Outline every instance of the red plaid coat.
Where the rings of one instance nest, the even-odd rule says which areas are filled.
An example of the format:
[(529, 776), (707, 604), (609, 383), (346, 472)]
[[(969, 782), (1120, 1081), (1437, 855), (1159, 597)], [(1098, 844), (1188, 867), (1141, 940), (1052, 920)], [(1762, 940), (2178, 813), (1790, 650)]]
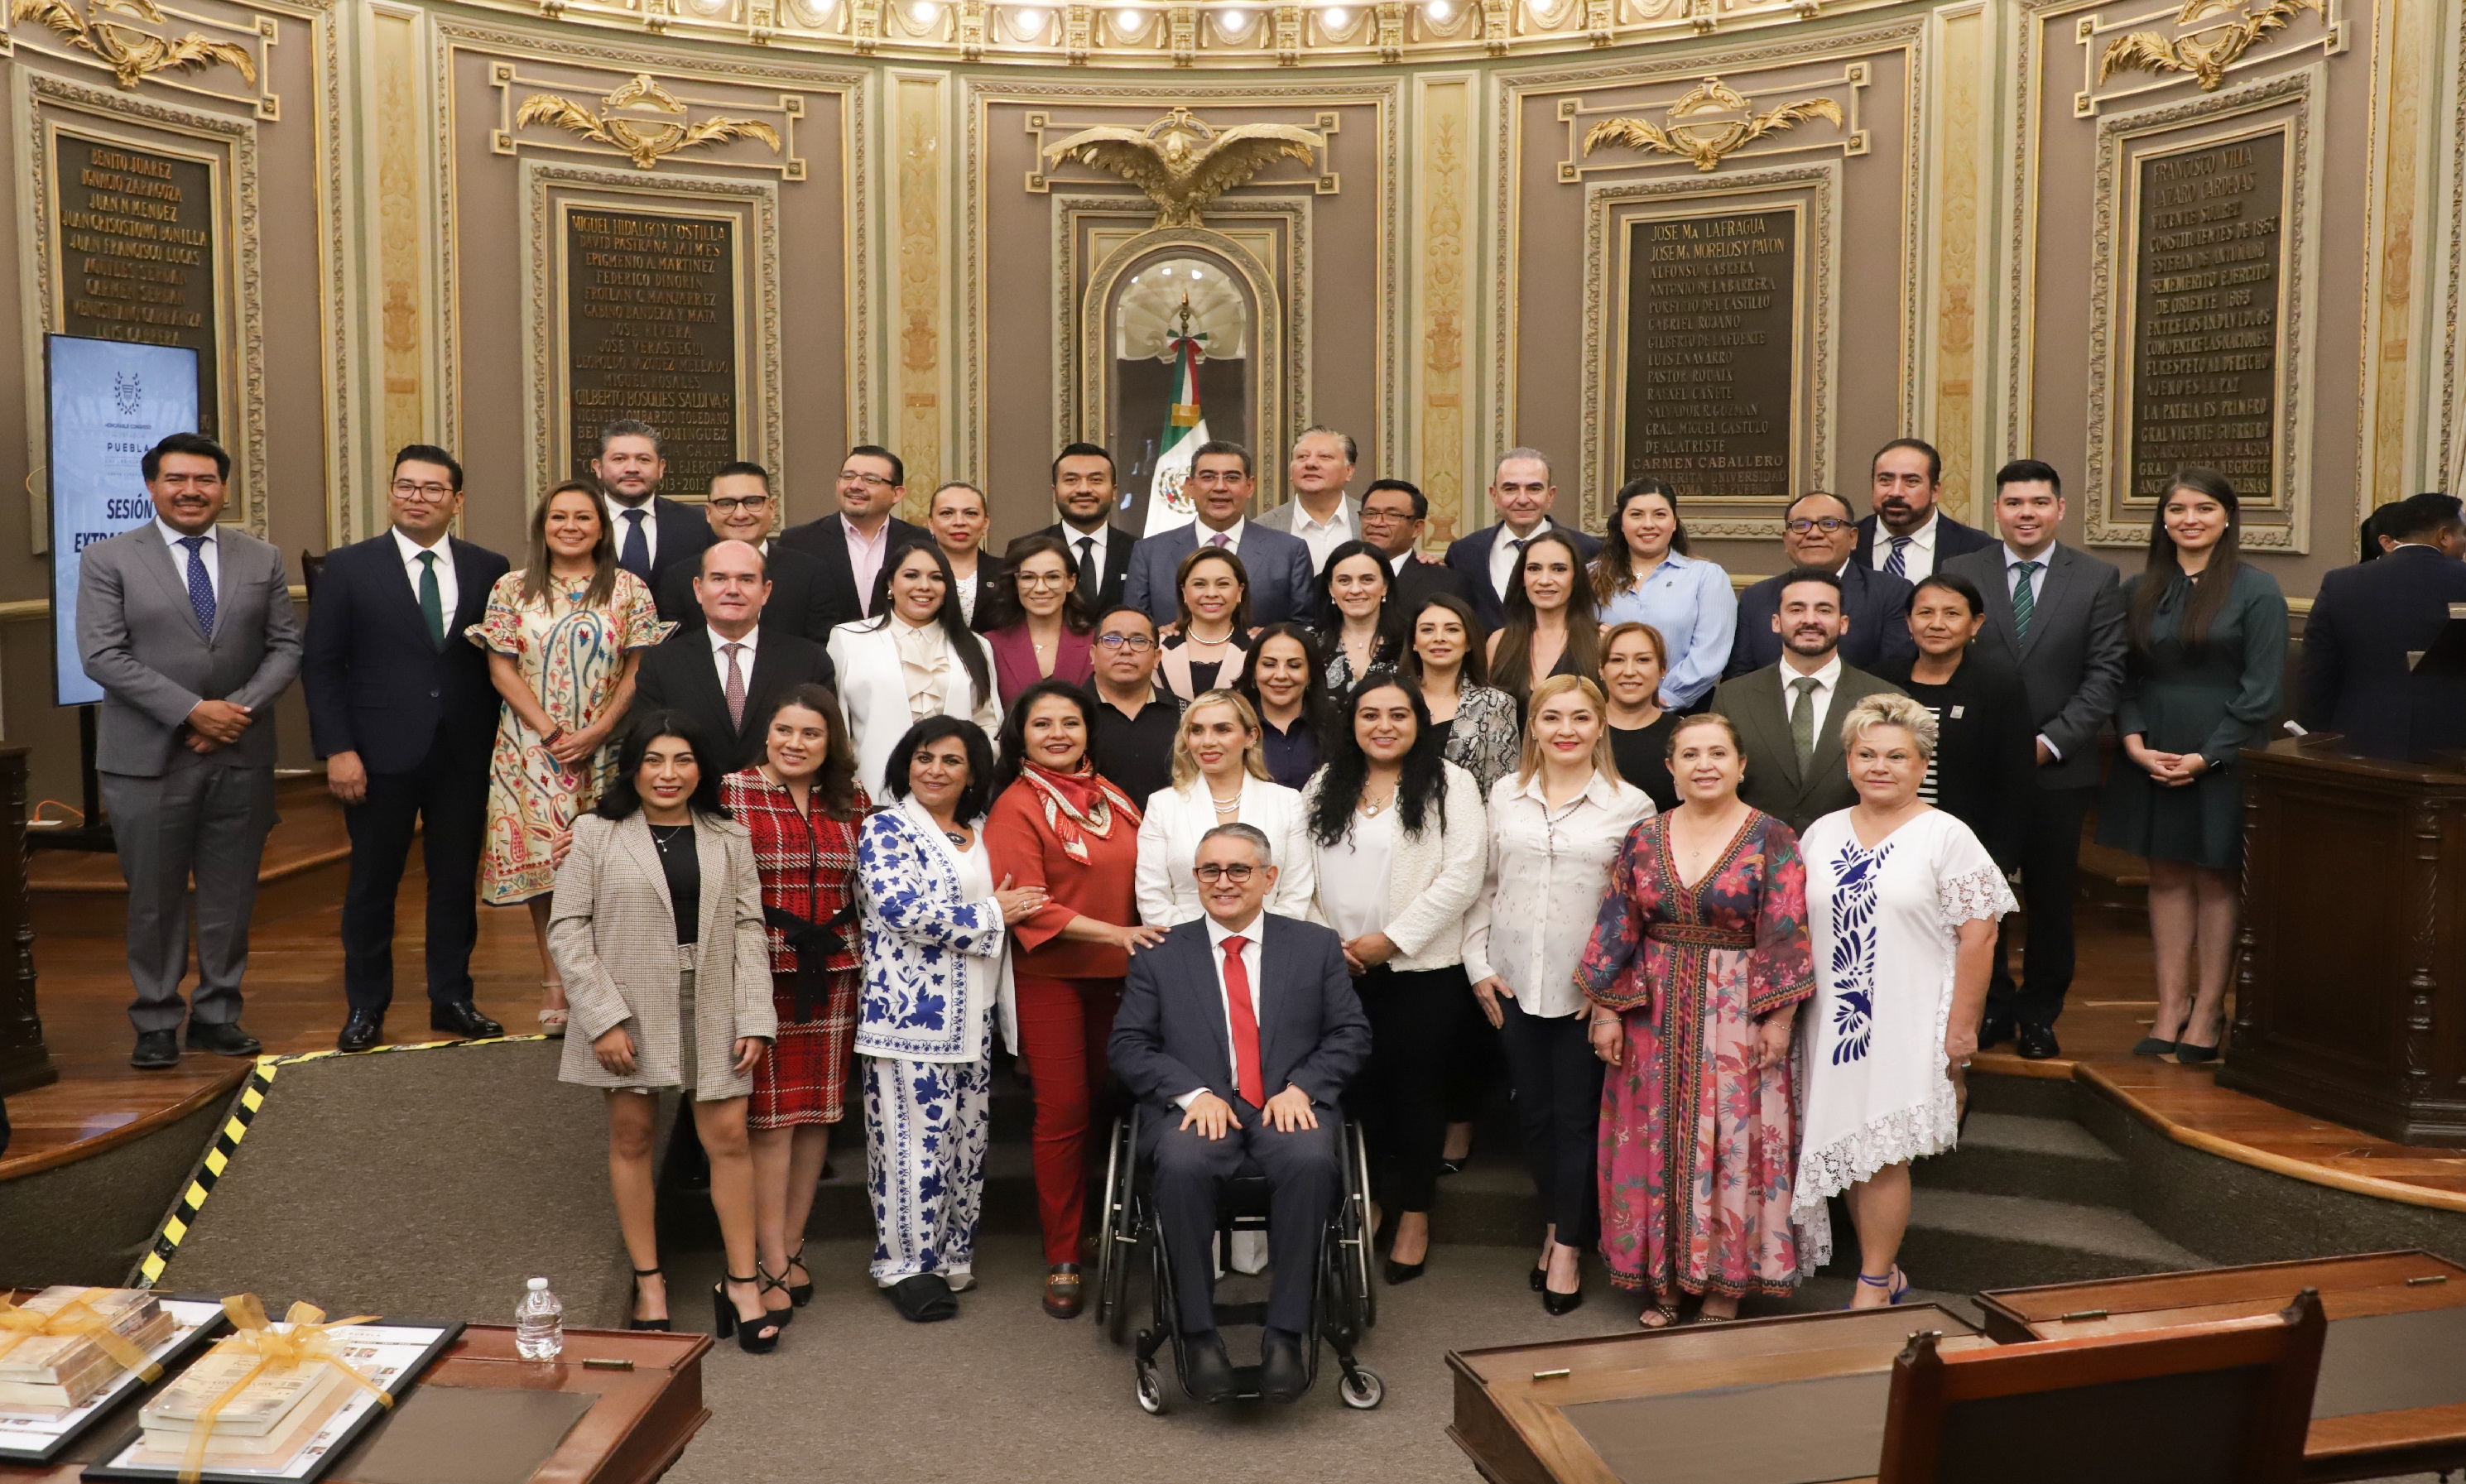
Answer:
[[(797, 813), (788, 790), (768, 780), (756, 768), (726, 775), (721, 783), (722, 799), (729, 814), (751, 831), (764, 907), (778, 909), (813, 922), (824, 922), (846, 908), (857, 892), (857, 839), (862, 818), (872, 806), (861, 787), (857, 792), (855, 818), (835, 821), (817, 808), (810, 817)], [(773, 973), (786, 975), (798, 969), (797, 956), (777, 928), (767, 928)], [(860, 963), (861, 928), (852, 921), (842, 932), (843, 953), (834, 956), (824, 969), (854, 971)]]

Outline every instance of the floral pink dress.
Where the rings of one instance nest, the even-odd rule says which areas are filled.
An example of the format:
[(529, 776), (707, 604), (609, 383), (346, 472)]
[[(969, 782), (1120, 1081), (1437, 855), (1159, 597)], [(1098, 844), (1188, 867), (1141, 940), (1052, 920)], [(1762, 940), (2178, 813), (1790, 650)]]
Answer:
[(1796, 1286), (1800, 1262), (1790, 1215), (1796, 1147), (1790, 1067), (1750, 1071), (1758, 1018), (1808, 998), (1814, 987), (1805, 902), (1805, 873), (1793, 831), (1777, 819), (1753, 811), (1720, 858), (1692, 890), (1682, 884), (1667, 844), (1668, 816), (1644, 821), (1629, 833), (1575, 978), (1593, 1001), (1622, 1012), (1625, 1051), (1605, 1081), (1599, 1136), (1602, 1250), (1616, 1287), (1649, 1290), (1658, 1305), (1674, 1305), (1681, 1294), (1782, 1294)]

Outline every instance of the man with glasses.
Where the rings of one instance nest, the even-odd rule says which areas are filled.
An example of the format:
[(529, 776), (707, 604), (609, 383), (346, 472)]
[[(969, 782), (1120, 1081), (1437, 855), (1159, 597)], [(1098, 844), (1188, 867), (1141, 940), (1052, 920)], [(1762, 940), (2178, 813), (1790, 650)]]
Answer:
[(817, 556), (821, 562), (822, 603), (828, 624), (813, 638), (825, 642), (829, 627), (869, 617), (874, 591), (886, 553), (910, 542), (931, 543), (928, 529), (899, 519), (891, 513), (904, 496), (904, 464), (897, 455), (878, 445), (857, 445), (844, 457), (836, 483), (839, 512), (785, 530), (779, 544)]
[[(760, 608), (759, 624), (765, 634), (784, 634), (820, 644), (826, 642), (832, 619), (823, 562), (809, 551), (796, 550), (770, 536), (777, 506), (766, 469), (754, 462), (738, 461), (722, 465), (713, 477), (705, 509), (712, 544), (734, 540), (751, 545), (765, 558), (769, 576), (769, 599)], [(660, 618), (689, 628), (701, 626), (705, 613), (694, 593), (701, 561), (671, 563), (656, 595)]]
[[(1883, 669), (1889, 662), (1912, 660), (1917, 651), (1907, 621), (1913, 596), (1913, 583), (1851, 559), (1859, 529), (1849, 505), (1838, 496), (1819, 491), (1802, 495), (1784, 509), (1781, 545), (1793, 567), (1835, 573), (1840, 581), (1840, 601), (1848, 631), (1839, 642), (1840, 657), (1852, 667), (1870, 672)], [(1735, 677), (1780, 663), (1784, 644), (1773, 622), (1781, 608), (1782, 577), (1773, 577), (1749, 586), (1739, 596), (1735, 643), (1724, 676)]]
[(1335, 548), (1359, 537), (1359, 503), (1346, 492), (1356, 464), (1357, 445), (1351, 436), (1324, 426), (1311, 426), (1295, 438), (1287, 475), (1294, 498), (1260, 514), (1259, 526), (1297, 536), (1309, 547), (1313, 574), (1322, 569)]
[(1472, 589), (1465, 574), (1446, 565), (1422, 559), (1417, 551), (1426, 523), (1427, 501), (1416, 485), (1399, 479), (1376, 480), (1362, 498), (1358, 512), (1360, 539), (1382, 551), (1394, 573), (1392, 587), (1399, 611), (1409, 617), (1427, 596), (1446, 594), (1472, 603)]
[(603, 491), (612, 537), (619, 566), (638, 576), (656, 596), (667, 571), (680, 564), (687, 566), (711, 540), (705, 523), (689, 506), (659, 495), (665, 472), (661, 437), (655, 427), (639, 419), (621, 418), (608, 423), (599, 435), (599, 454), (590, 467)]
[(415, 829), (421, 835), (426, 880), (425, 969), (432, 1028), (472, 1038), (502, 1035), (503, 1027), (475, 1009), (470, 963), (477, 929), (475, 898), (491, 751), (500, 709), (483, 649), (466, 641), (463, 630), (482, 621), (492, 585), (509, 570), (506, 557), (449, 534), (463, 506), (463, 470), (444, 449), (415, 443), (397, 452), (389, 492), (390, 531), (328, 552), (321, 569), (307, 624), (302, 673), (315, 751), (326, 761), (329, 792), (343, 804), (351, 851), (341, 927), (347, 1016), (336, 1045), (343, 1052), (365, 1051), (379, 1044), (393, 989), (392, 952), (397, 893)]
[(1101, 445), (1075, 441), (1065, 446), (1052, 463), (1050, 475), (1053, 499), (1061, 519), (1056, 524), (1030, 533), (1063, 541), (1070, 552), (1079, 576), (1078, 594), (1090, 609), (1100, 611), (1121, 602), (1136, 535), (1126, 528), (1110, 523), (1119, 499), (1112, 458)]
[(1197, 449), (1185, 489), (1198, 514), (1195, 522), (1141, 539), (1133, 551), (1123, 601), (1145, 610), (1161, 626), (1177, 617), (1177, 575), (1179, 562), (1201, 545), (1236, 555), (1246, 575), (1252, 625), (1262, 627), (1281, 621), (1314, 618), (1316, 596), (1309, 547), (1299, 538), (1245, 519), (1244, 514), (1256, 487), (1250, 451), (1234, 441), (1213, 440)]
[(1091, 750), (1096, 770), (1131, 798), (1143, 800), (1172, 785), (1172, 755), (1183, 705), (1154, 681), (1160, 655), (1155, 621), (1142, 610), (1119, 604), (1101, 614), (1092, 641), (1096, 707)]
[(1548, 457), (1536, 448), (1517, 447), (1502, 455), (1495, 466), (1489, 496), (1501, 520), (1451, 543), (1446, 557), (1446, 565), (1466, 575), (1476, 613), (1488, 629), (1497, 630), (1505, 621), (1505, 598), (1526, 542), (1546, 527), (1555, 527), (1569, 535), (1587, 563), (1599, 552), (1601, 541), (1552, 518), (1558, 492)]

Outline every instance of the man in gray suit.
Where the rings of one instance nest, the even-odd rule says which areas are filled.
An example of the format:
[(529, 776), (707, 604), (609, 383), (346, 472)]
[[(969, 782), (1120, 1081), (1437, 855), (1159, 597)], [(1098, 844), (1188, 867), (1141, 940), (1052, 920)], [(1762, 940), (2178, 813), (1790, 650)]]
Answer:
[(2014, 984), (1999, 943), (1980, 1045), (1984, 1047), (2015, 1037), (2023, 1058), (2047, 1059), (2060, 1054), (2052, 1027), (2074, 972), (2074, 905), (2082, 822), (2101, 778), (2097, 734), (2117, 708), (2125, 675), (2125, 610), (2116, 568), (2055, 540), (2065, 508), (2057, 470), (2037, 460), (2008, 461), (1996, 475), (1995, 518), (2003, 539), (1991, 548), (1952, 557), (1941, 568), (1974, 582), (1984, 599), (1986, 623), (1976, 642), (1980, 656), (2019, 675), (2036, 733), (2037, 791), (2029, 802), (2020, 859), (2021, 892), (2026, 911), (2025, 987)]
[(280, 554), (273, 546), (215, 522), (225, 504), (230, 458), (215, 442), (195, 434), (174, 434), (145, 454), (141, 466), (157, 519), (84, 550), (78, 589), (78, 640), (85, 673), (103, 688), (96, 766), (127, 888), (127, 958), (137, 996), (129, 1011), (138, 1035), (130, 1065), (149, 1070), (176, 1066), (189, 933), (187, 892), (193, 875), (199, 984), (186, 1012), (189, 1049), (234, 1056), (255, 1056), (262, 1046), (238, 1024), (249, 925), (264, 842), (275, 821), (273, 705), (298, 672), (303, 647)]
[(1261, 528), (1283, 531), (1302, 539), (1309, 548), (1313, 576), (1322, 570), (1335, 548), (1361, 537), (1360, 502), (1347, 492), (1356, 463), (1357, 446), (1353, 437), (1325, 426), (1311, 426), (1295, 439), (1289, 467), (1289, 482), (1295, 498), (1260, 514), (1256, 522)]
[(1896, 686), (1843, 662), (1839, 647), (1849, 629), (1841, 575), (1823, 568), (1800, 567), (1779, 577), (1778, 607), (1769, 621), (1783, 645), (1779, 662), (1721, 682), (1714, 693), (1711, 709), (1730, 718), (1747, 760), (1739, 797), (1802, 834), (1815, 819), (1857, 803), (1857, 794), (1848, 776), (1838, 725), (1851, 705), (1871, 694), (1899, 693)]

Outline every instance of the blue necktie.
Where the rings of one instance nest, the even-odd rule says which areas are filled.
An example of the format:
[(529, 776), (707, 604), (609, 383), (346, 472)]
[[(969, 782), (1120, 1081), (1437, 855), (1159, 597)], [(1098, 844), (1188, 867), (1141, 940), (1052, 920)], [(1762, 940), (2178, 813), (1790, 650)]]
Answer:
[(204, 633), (210, 637), (214, 626), (216, 604), (213, 587), (202, 560), (201, 551), (208, 537), (191, 536), (178, 540), (188, 552), (186, 573), (188, 595), (194, 614)]
[(619, 557), (619, 566), (647, 583), (651, 580), (651, 560), (643, 524), (646, 512), (641, 509), (627, 509), (620, 513), (629, 526), (622, 541)]
[(1906, 552), (1914, 538), (1906, 536), (1894, 536), (1890, 538), (1891, 549), (1883, 571), (1888, 574), (1899, 577), (1906, 577)]

